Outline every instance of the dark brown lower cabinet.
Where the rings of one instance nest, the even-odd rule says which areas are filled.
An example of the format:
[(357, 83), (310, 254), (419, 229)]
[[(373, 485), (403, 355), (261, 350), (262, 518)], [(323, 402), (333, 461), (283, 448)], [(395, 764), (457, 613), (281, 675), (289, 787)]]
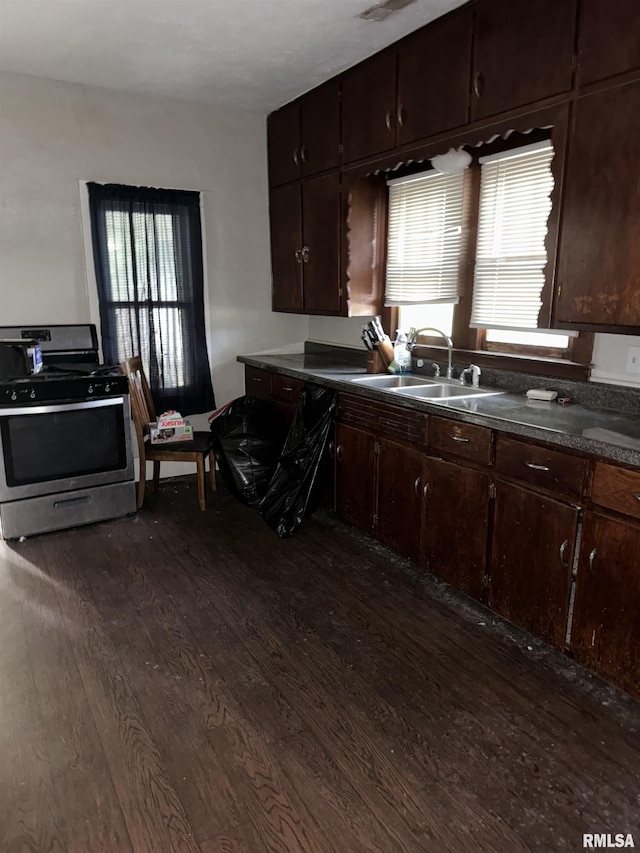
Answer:
[(585, 512), (570, 645), (577, 660), (623, 688), (640, 699), (640, 524), (633, 522), (613, 519), (595, 512)]
[(567, 622), (572, 568), (579, 513), (577, 508), (521, 487), (497, 481), (495, 485), (494, 513), (489, 575), (489, 606), (508, 620), (524, 628), (557, 648), (563, 648)]
[(490, 478), (488, 474), (462, 465), (429, 457), (426, 462), (423, 537), (421, 553), (421, 564), (430, 572), (478, 600), (482, 598), (486, 561)]
[(336, 433), (336, 511), (349, 523), (370, 533), (373, 529), (375, 498), (375, 440), (373, 434), (338, 423)]
[(417, 562), (419, 555), (420, 547), (422, 512), (422, 492), (424, 480), (424, 463), (425, 457), (423, 452), (388, 440), (380, 440), (378, 467), (377, 508), (377, 535), (380, 540), (394, 549), (399, 553)]

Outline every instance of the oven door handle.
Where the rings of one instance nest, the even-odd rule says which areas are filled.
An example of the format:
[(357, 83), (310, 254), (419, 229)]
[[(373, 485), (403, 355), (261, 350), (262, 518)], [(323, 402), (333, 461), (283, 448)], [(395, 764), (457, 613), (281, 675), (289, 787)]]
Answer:
[(91, 400), (74, 402), (62, 404), (48, 404), (40, 406), (33, 406), (26, 404), (22, 406), (7, 408), (0, 407), (0, 419), (9, 416), (15, 416), (49, 414), (70, 411), (74, 411), (105, 407), (110, 406), (123, 406), (126, 399), (122, 396)]

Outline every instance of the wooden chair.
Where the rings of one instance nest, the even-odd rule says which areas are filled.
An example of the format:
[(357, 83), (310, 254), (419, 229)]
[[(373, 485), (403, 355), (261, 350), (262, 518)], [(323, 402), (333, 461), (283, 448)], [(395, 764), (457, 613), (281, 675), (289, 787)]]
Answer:
[(213, 438), (210, 432), (194, 432), (194, 440), (170, 445), (151, 445), (149, 435), (149, 423), (156, 420), (155, 407), (139, 356), (129, 359), (119, 365), (120, 372), (128, 377), (129, 383), (132, 418), (134, 423), (139, 452), (140, 476), (138, 487), (137, 505), (138, 509), (143, 505), (146, 479), (146, 461), (153, 461), (153, 476), (154, 492), (158, 488), (161, 462), (191, 461), (196, 463), (197, 469), (198, 496), (201, 511), (206, 510), (205, 481), (205, 456), (209, 457), (209, 472), (211, 488), (216, 492), (215, 465), (215, 456), (213, 450)]

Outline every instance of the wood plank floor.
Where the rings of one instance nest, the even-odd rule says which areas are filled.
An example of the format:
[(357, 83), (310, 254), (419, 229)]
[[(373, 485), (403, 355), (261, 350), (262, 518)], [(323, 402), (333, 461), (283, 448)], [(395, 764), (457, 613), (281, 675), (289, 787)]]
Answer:
[(582, 832), (632, 833), (640, 847), (640, 706), (508, 626), (326, 514), (310, 519), (292, 540), (279, 540), (256, 515), (220, 489), (205, 514), (198, 511), (194, 480), (165, 481), (158, 496), (137, 517), (0, 545), (0, 851), (13, 851), (262, 853), (266, 851), (353, 852), (582, 850)]

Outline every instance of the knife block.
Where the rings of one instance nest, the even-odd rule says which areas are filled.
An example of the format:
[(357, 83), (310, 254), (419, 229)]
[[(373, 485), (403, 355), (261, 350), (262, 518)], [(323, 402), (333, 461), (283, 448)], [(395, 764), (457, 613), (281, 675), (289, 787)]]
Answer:
[(375, 374), (380, 373), (385, 373), (387, 370), (387, 366), (381, 354), (378, 349), (367, 353), (367, 363), (366, 367), (367, 373)]

